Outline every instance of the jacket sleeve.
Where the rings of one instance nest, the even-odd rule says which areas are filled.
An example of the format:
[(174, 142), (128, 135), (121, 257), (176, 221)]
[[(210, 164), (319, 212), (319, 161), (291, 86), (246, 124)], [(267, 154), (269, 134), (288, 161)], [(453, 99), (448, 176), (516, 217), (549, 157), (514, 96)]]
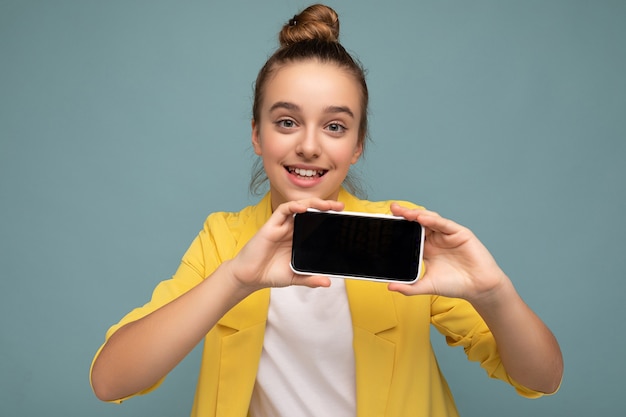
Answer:
[[(222, 213), (214, 213), (207, 218), (203, 228), (185, 253), (177, 270), (171, 279), (160, 282), (153, 291), (150, 301), (126, 314), (118, 323), (109, 328), (106, 334), (104, 343), (97, 351), (92, 362), (91, 369), (106, 342), (117, 330), (129, 323), (140, 319), (177, 298), (197, 285), (214, 271), (221, 263), (224, 257), (229, 257), (236, 243), (236, 239), (230, 232), (227, 224), (228, 214)], [(111, 402), (119, 403), (136, 395), (141, 395), (152, 391), (162, 384), (164, 377), (151, 387), (128, 397)]]
[(496, 378), (506, 382), (513, 386), (519, 395), (529, 398), (535, 398), (542, 397), (543, 393), (526, 388), (512, 379), (505, 370), (498, 352), (495, 339), (484, 321), (468, 301), (460, 299), (437, 296), (433, 296), (431, 303), (431, 322), (438, 331), (446, 337), (446, 341), (449, 346), (462, 346), (469, 360), (478, 362), (491, 378)]

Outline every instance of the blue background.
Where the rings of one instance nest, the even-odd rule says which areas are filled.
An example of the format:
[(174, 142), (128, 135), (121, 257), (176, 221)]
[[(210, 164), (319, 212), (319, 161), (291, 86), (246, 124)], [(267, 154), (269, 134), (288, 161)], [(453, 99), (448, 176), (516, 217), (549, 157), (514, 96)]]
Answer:
[[(250, 118), (253, 82), (257, 72), (276, 45), (276, 35), (283, 22), (308, 3), (288, 0), (210, 2), (204, 1), (26, 1), (0, 0), (0, 416), (180, 416), (189, 414), (196, 382), (199, 348), (174, 370), (159, 391), (117, 406), (101, 403), (91, 394), (87, 371), (106, 329), (130, 309), (145, 302), (156, 283), (171, 276), (207, 214), (219, 210), (236, 210), (257, 200), (247, 189), (253, 155), (250, 144)], [(438, 335), (433, 343), (463, 416), (617, 415), (623, 412), (625, 286), (626, 132), (626, 1), (464, 1), (329, 1), (341, 15), (343, 44), (366, 65), (371, 93), (371, 143), (359, 170), (371, 199), (409, 199), (469, 226), (489, 247), (527, 301), (551, 327), (561, 343), (567, 369), (558, 395), (533, 401), (520, 398), (505, 384), (489, 379), (476, 364), (467, 362), (461, 349), (449, 349)]]

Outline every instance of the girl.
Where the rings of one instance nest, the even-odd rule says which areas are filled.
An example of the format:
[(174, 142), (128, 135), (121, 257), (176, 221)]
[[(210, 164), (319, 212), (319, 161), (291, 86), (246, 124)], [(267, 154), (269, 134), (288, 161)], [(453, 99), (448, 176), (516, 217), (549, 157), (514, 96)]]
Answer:
[[(254, 187), (267, 178), (270, 190), (260, 202), (237, 213), (215, 213), (209, 216), (172, 279), (159, 283), (149, 303), (131, 312), (108, 331), (105, 343), (97, 353), (91, 369), (91, 383), (98, 399), (121, 402), (130, 396), (151, 391), (204, 338), (204, 350), (192, 416), (457, 416), (454, 402), (431, 349), (429, 327), (431, 323), (446, 337), (449, 344), (463, 346), (470, 360), (479, 361), (489, 375), (509, 382), (522, 396), (533, 397), (557, 391), (562, 375), (562, 359), (558, 344), (549, 330), (519, 297), (509, 279), (470, 230), (408, 202), (372, 202), (359, 199), (350, 193), (349, 169), (363, 154), (367, 132), (368, 93), (363, 70), (338, 42), (339, 22), (336, 13), (327, 6), (313, 5), (291, 19), (280, 31), (280, 48), (271, 56), (257, 77), (252, 119), (252, 145), (264, 168), (255, 175)], [(309, 208), (393, 214), (422, 224), (426, 228), (425, 275), (414, 284), (390, 284), (294, 275), (289, 266), (293, 215)]]

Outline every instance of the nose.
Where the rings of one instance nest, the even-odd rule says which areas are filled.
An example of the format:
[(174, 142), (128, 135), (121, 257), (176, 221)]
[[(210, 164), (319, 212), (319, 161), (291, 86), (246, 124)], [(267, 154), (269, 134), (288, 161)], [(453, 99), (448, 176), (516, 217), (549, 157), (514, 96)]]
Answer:
[(308, 159), (314, 159), (320, 156), (321, 152), (321, 144), (319, 139), (315, 131), (311, 130), (306, 130), (303, 134), (298, 143), (296, 147), (296, 151), (297, 155), (303, 158)]

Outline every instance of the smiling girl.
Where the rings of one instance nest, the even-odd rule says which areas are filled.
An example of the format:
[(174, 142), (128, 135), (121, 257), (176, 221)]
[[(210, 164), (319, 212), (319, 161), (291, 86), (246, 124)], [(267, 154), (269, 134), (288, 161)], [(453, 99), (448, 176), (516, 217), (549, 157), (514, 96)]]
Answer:
[[(327, 6), (313, 5), (291, 19), (280, 32), (280, 48), (271, 56), (257, 77), (252, 120), (252, 147), (263, 163), (253, 185), (269, 180), (269, 192), (255, 205), (234, 213), (212, 213), (184, 256), (173, 278), (158, 284), (149, 303), (132, 311), (107, 332), (105, 343), (97, 353), (91, 369), (91, 382), (96, 395), (102, 400), (120, 402), (133, 395), (149, 392), (201, 341), (205, 342), (192, 416), (457, 416), (457, 412), (449, 389), (439, 369), (430, 344), (430, 324), (434, 325), (452, 346), (463, 346), (470, 360), (478, 361), (490, 376), (509, 382), (523, 396), (536, 397), (557, 391), (562, 375), (562, 356), (553, 334), (520, 298), (510, 280), (470, 230), (408, 202), (374, 202), (358, 199), (350, 191), (349, 169), (363, 154), (367, 129), (368, 92), (362, 68), (338, 42), (339, 22), (336, 13)], [(420, 223), (426, 228), (425, 275), (414, 284), (388, 284), (293, 274), (289, 266), (294, 214), (310, 208), (393, 214)]]

